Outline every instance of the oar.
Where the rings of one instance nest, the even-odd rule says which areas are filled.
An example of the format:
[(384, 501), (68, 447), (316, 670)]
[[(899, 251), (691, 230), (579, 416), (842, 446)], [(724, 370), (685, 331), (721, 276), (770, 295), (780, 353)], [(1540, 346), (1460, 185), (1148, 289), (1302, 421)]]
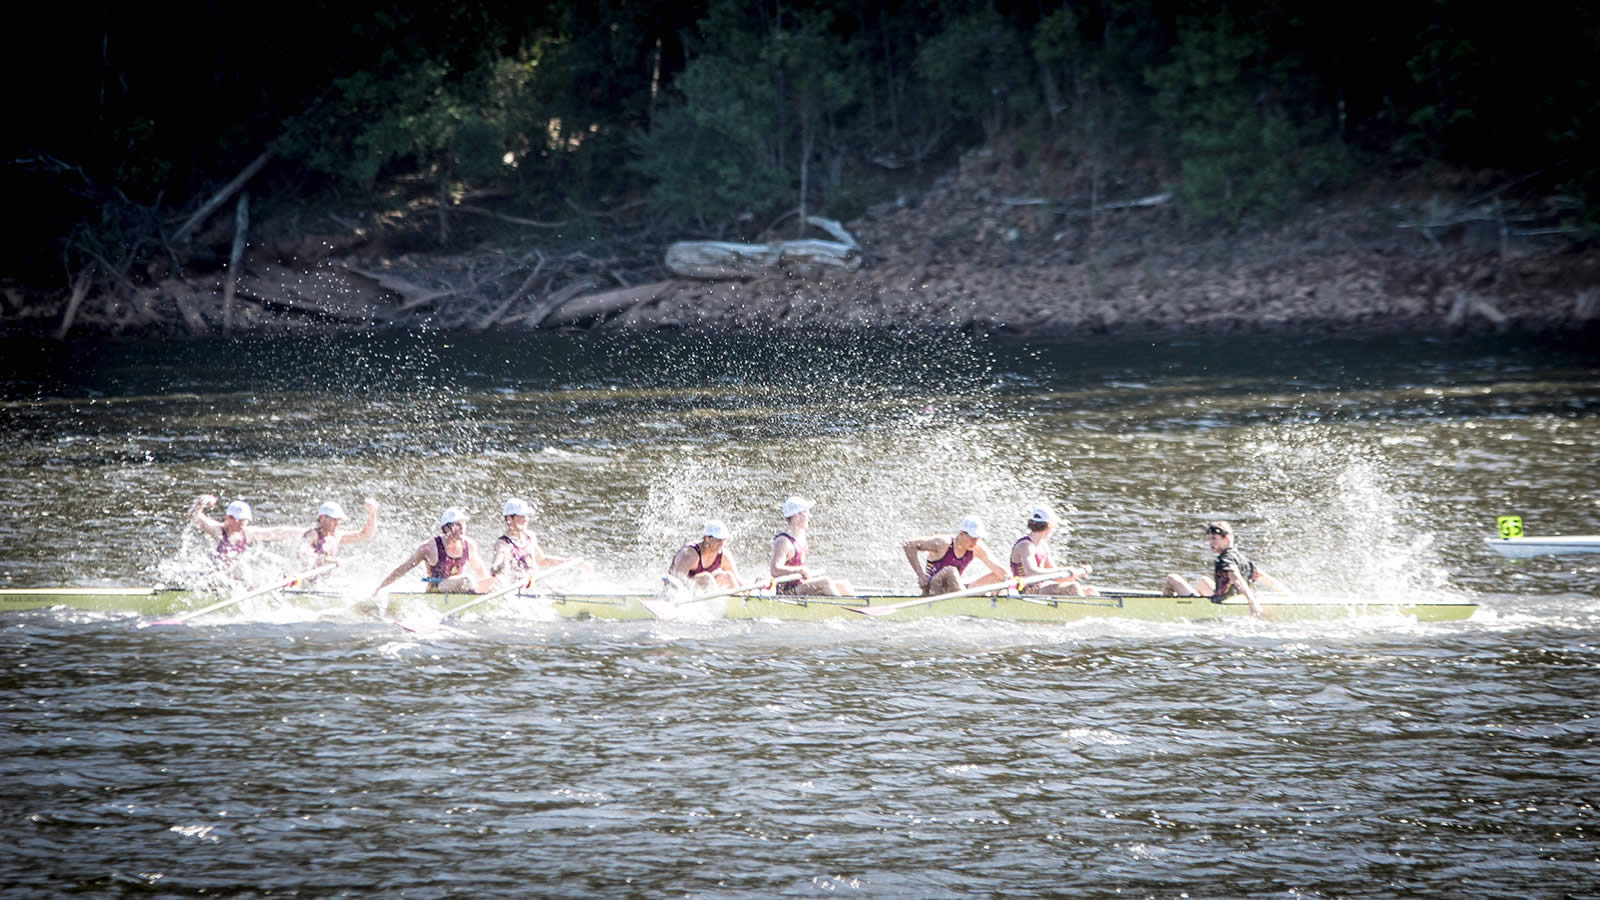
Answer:
[(851, 611), (873, 617), (887, 615), (904, 609), (931, 604), (946, 600), (998, 592), (1014, 588), (1019, 589), (1026, 586), (1058, 578), (1058, 574), (1052, 573), (1024, 578), (1015, 578), (996, 584), (987, 584), (962, 590), (882, 606), (848, 607)]
[(396, 620), (395, 624), (407, 630), (420, 633), (436, 631), (450, 618), (470, 608), (493, 601), (520, 590), (530, 587), (534, 584), (582, 562), (581, 558), (575, 557), (562, 563), (520, 580), (508, 587), (486, 594), (475, 597), (444, 612), (436, 622), (408, 622)]
[(744, 594), (773, 587), (778, 584), (800, 580), (802, 576), (797, 572), (774, 579), (765, 578), (746, 585), (694, 597), (681, 601), (674, 601), (663, 598), (646, 597), (640, 600), (641, 604), (659, 619), (670, 620), (678, 618), (684, 606), (729, 596)]
[(303, 581), (329, 572), (336, 568), (336, 564), (331, 563), (289, 577), (283, 581), (224, 600), (202, 608), (179, 615), (155, 621), (149, 624), (156, 625), (171, 625), (182, 624), (191, 619), (235, 605), (254, 598), (295, 586)]

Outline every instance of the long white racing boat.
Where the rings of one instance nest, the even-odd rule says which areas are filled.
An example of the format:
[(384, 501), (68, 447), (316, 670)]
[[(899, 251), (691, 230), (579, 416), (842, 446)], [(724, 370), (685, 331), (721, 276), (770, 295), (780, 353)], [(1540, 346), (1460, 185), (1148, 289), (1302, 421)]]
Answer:
[(1547, 555), (1566, 555), (1600, 553), (1600, 535), (1574, 535), (1541, 537), (1529, 536), (1484, 538), (1485, 543), (1501, 556), (1513, 558), (1525, 558)]
[[(549, 612), (566, 619), (637, 620), (657, 618), (698, 619), (767, 619), (789, 621), (862, 620), (872, 618), (895, 620), (958, 616), (1042, 623), (1109, 617), (1168, 622), (1213, 620), (1249, 616), (1247, 604), (1237, 597), (1217, 604), (1206, 597), (1168, 597), (1152, 593), (1122, 592), (1084, 598), (1006, 593), (930, 598), (901, 595), (838, 597), (799, 597), (758, 591), (677, 604), (649, 594), (566, 593), (533, 589), (508, 593), (478, 607), (472, 615), (493, 615), (494, 608)], [(154, 617), (197, 610), (225, 595), (168, 588), (0, 588), (0, 612), (58, 607), (125, 612)], [(1362, 616), (1401, 615), (1429, 622), (1469, 619), (1478, 606), (1474, 602), (1453, 600), (1353, 600), (1261, 593), (1259, 597), (1269, 621), (1337, 619)], [(334, 591), (288, 589), (257, 602), (291, 603), (315, 610), (346, 610), (358, 607), (356, 599)], [(444, 612), (472, 603), (477, 594), (393, 593), (388, 596), (386, 610), (423, 609)], [(198, 624), (226, 621), (237, 609), (192, 620)]]

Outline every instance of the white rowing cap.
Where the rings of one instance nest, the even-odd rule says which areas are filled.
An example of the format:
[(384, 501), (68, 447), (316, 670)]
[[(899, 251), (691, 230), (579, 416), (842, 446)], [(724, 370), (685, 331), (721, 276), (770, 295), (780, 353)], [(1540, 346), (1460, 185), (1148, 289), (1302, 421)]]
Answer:
[(441, 515), (439, 524), (441, 528), (445, 526), (459, 522), (464, 522), (468, 520), (468, 515), (459, 508), (452, 507), (445, 510)]
[(800, 513), (809, 511), (814, 505), (814, 502), (798, 496), (791, 496), (782, 504), (782, 516), (786, 519)]
[(248, 503), (242, 500), (234, 500), (228, 504), (225, 511), (227, 516), (233, 517), (237, 520), (242, 521), (250, 520), (252, 517), (252, 510)]
[(519, 498), (511, 498), (504, 504), (503, 511), (503, 516), (519, 516), (530, 517), (532, 513), (530, 504)]
[(726, 525), (719, 520), (708, 520), (704, 523), (703, 536), (719, 540), (727, 540), (729, 532)]
[(975, 539), (982, 539), (985, 534), (984, 527), (980, 519), (968, 516), (961, 521), (959, 528), (960, 531), (965, 533)]
[(344, 511), (339, 503), (335, 501), (330, 501), (322, 504), (318, 510), (318, 515), (336, 519), (343, 519), (345, 515)]

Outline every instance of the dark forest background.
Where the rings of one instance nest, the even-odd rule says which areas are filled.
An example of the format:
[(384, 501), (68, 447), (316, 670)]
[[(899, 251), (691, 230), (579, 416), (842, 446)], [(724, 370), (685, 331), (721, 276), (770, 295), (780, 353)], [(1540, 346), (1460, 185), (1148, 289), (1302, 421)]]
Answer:
[(1600, 218), (1600, 93), (1595, 86), (1600, 5), (1536, 0), (1508, 6), (1451, 0), (1324, 4), (1270, 0), (1094, 0), (1080, 3), (937, 0), (552, 0), (464, 3), (107, 4), (56, 10), (13, 32), (4, 180), (13, 220), (4, 277), (30, 286), (63, 288), (94, 262), (105, 279), (136, 278), (151, 259), (197, 264), (174, 234), (218, 188), (259, 160), (250, 188), (256, 218), (320, 204), (428, 212), (430, 241), (448, 250), (461, 207), (571, 223), (569, 236), (625, 227), (636, 241), (699, 237), (750, 238), (813, 213), (848, 221), (901, 180), (926, 177), (977, 144), (1001, 147), (1049, 188), (1051, 175), (1143, 166), (1172, 191), (1184, 223), (1195, 228), (1240, 227), (1286, 215), (1359, 177), (1439, 171), (1494, 173), (1478, 182), (1537, 198), (1552, 225), (1585, 241)]

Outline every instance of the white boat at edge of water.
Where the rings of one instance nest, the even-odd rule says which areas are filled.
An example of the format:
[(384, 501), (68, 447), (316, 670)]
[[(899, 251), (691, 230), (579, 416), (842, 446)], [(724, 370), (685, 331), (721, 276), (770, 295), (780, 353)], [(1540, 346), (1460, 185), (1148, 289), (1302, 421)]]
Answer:
[(1576, 535), (1539, 537), (1530, 536), (1506, 538), (1494, 537), (1483, 539), (1488, 546), (1503, 557), (1514, 558), (1525, 558), (1547, 555), (1568, 555), (1600, 553), (1600, 535)]

